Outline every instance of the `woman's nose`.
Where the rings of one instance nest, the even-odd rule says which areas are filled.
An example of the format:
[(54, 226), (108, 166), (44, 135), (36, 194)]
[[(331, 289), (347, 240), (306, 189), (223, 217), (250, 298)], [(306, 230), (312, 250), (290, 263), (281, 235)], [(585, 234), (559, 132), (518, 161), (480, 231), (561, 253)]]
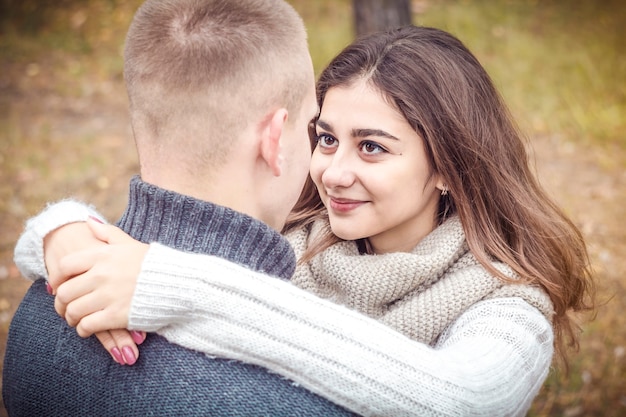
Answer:
[(354, 183), (356, 177), (350, 156), (338, 151), (334, 154), (333, 154), (329, 163), (322, 175), (322, 181), (326, 188), (349, 187)]

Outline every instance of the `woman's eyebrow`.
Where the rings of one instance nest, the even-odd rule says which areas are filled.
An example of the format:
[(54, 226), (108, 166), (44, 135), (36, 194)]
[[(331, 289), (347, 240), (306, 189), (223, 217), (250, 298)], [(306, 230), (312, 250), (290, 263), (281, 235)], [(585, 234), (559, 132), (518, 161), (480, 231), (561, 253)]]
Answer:
[[(376, 136), (380, 138), (384, 138), (396, 140), (401, 140), (396, 137), (390, 133), (385, 132), (384, 130), (378, 129), (352, 129), (352, 138), (364, 138), (372, 136)], [(332, 126), (322, 120), (318, 119), (315, 124), (328, 132), (333, 132)]]
[[(382, 137), (395, 140), (400, 140), (392, 134), (379, 129), (352, 129), (352, 137), (358, 138), (365, 137)], [(318, 119), (315, 124), (322, 129), (329, 132), (333, 132), (332, 126), (326, 122), (322, 120)]]
[(332, 127), (327, 123), (319, 119), (315, 122), (316, 125), (325, 130), (331, 132), (333, 131)]
[(395, 140), (399, 140), (398, 138), (382, 130), (378, 129), (352, 129), (352, 137), (371, 137), (369, 136), (381, 137)]

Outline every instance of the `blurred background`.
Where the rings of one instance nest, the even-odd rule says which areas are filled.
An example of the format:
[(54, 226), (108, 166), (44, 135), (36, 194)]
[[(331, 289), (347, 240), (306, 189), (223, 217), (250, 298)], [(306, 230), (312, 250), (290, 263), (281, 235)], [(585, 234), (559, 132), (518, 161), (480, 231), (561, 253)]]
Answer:
[[(582, 316), (581, 350), (572, 356), (570, 375), (555, 367), (532, 407), (531, 416), (626, 416), (626, 161), (626, 2), (619, 0), (416, 0), (403, 2), (413, 23), (445, 29), (460, 38), (486, 67), (529, 140), (529, 150), (541, 182), (578, 225), (587, 239), (598, 284), (599, 307), (594, 321)], [(141, 0), (0, 0), (0, 359), (3, 355), (10, 321), (29, 283), (20, 276), (12, 260), (12, 251), (26, 219), (38, 213), (47, 203), (71, 196), (93, 204), (112, 221), (120, 215), (126, 201), (128, 179), (139, 171), (127, 113), (127, 101), (122, 78), (122, 54), (125, 31)], [(353, 4), (350, 0), (291, 0), (309, 29), (310, 46), (317, 74), (355, 35)], [(389, 0), (373, 0), (378, 8)], [(0, 417), (7, 414), (0, 403)]]

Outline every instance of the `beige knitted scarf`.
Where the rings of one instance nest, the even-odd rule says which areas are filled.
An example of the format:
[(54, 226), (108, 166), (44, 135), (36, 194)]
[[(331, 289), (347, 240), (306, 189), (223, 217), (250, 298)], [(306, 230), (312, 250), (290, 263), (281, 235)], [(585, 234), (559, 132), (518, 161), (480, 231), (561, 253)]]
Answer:
[[(315, 257), (307, 265), (298, 265), (293, 280), (294, 284), (321, 297), (330, 299), (375, 318), (415, 340), (433, 345), (443, 330), (472, 305), (481, 300), (502, 297), (520, 297), (535, 307), (551, 320), (553, 308), (548, 296), (541, 288), (523, 284), (507, 283), (494, 277), (481, 266), (468, 248), (459, 217), (453, 216), (423, 239), (411, 253), (393, 253), (378, 255), (363, 255), (359, 253), (356, 243), (351, 241), (337, 243)], [(296, 251), (296, 255), (299, 259), (311, 238), (329, 226), (326, 221), (317, 221), (312, 225), (294, 231), (286, 235)], [(517, 277), (509, 267), (501, 263), (494, 263), (495, 267), (511, 278)]]

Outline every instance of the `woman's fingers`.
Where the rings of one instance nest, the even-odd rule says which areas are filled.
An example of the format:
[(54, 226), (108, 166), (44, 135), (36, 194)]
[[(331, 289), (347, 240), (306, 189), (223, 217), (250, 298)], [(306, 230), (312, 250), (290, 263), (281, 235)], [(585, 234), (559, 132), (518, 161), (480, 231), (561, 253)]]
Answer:
[(51, 282), (52, 287), (56, 288), (69, 282), (71, 278), (83, 274), (93, 268), (105, 253), (107, 246), (99, 246), (94, 248), (77, 251), (65, 256), (58, 262), (59, 278), (56, 282)]
[[(55, 300), (55, 309), (67, 322), (70, 326), (77, 327), (77, 332), (83, 337), (87, 337), (94, 333), (111, 329), (125, 328), (128, 324), (128, 315), (130, 307), (130, 298), (132, 298), (132, 283), (124, 283), (127, 285), (118, 285), (103, 278), (99, 275), (87, 272), (65, 283), (58, 288)], [(121, 291), (128, 286), (129, 290)], [(127, 293), (131, 295), (121, 296)]]
[[(59, 286), (56, 292), (55, 303), (55, 309), (59, 315), (67, 319), (67, 309), (70, 304), (77, 300), (90, 294), (94, 290), (92, 281), (86, 273), (66, 282)], [(72, 321), (67, 322), (74, 327), (78, 321), (85, 315), (103, 308), (101, 304), (96, 298), (96, 304), (90, 306), (86, 305), (84, 301), (73, 306), (69, 317)], [(88, 298), (93, 300), (93, 297)]]
[(121, 354), (121, 350), (117, 345), (116, 340), (112, 336), (110, 331), (103, 331), (95, 334), (96, 337), (100, 342), (104, 348), (111, 355), (115, 362), (119, 364), (124, 365), (125, 363)]
[[(96, 292), (87, 292), (70, 300), (65, 306), (64, 318), (70, 326), (77, 327), (79, 323), (89, 316), (98, 313), (102, 314), (106, 306), (106, 301)], [(91, 320), (91, 327), (89, 327), (89, 332), (83, 332), (82, 337), (87, 337), (96, 332), (113, 328), (125, 327), (119, 326), (111, 322), (106, 323), (94, 322), (94, 317)], [(59, 295), (57, 295), (57, 299), (54, 305), (61, 304)], [(105, 316), (100, 320), (106, 320)], [(85, 324), (82, 325), (84, 329)]]
[[(134, 365), (139, 357), (139, 350), (137, 345), (140, 344), (145, 338), (145, 333), (143, 332), (130, 331), (123, 329), (117, 329), (115, 330), (105, 331), (96, 333), (95, 335), (104, 347), (111, 355), (116, 362), (122, 365)], [(140, 340), (140, 343), (136, 342)]]
[(99, 222), (92, 219), (87, 220), (87, 224), (94, 237), (103, 242), (111, 244), (115, 244), (128, 243), (136, 240), (116, 226), (103, 224)]
[(76, 324), (76, 331), (80, 337), (88, 337), (95, 333), (105, 330), (124, 328), (128, 326), (128, 310), (125, 310), (119, 307), (108, 307), (104, 309), (87, 315), (83, 315), (81, 319)]
[[(94, 226), (99, 239), (107, 239), (113, 243), (96, 248), (74, 253), (63, 258), (60, 267), (63, 274), (72, 277), (60, 285), (56, 290), (55, 309), (72, 326), (76, 327), (78, 334), (83, 337), (87, 337), (95, 333), (111, 329), (127, 328), (129, 310), (142, 262), (149, 245), (138, 242), (115, 227), (89, 222), (90, 227)], [(140, 336), (136, 340), (143, 340)]]
[(106, 244), (96, 238), (88, 227), (84, 222), (78, 222), (65, 225), (49, 233), (44, 239), (44, 257), (48, 273), (48, 280), (54, 290), (65, 281), (78, 273), (82, 273), (85, 270), (75, 272), (69, 276), (60, 270), (60, 263), (64, 257), (75, 252), (104, 246)]

